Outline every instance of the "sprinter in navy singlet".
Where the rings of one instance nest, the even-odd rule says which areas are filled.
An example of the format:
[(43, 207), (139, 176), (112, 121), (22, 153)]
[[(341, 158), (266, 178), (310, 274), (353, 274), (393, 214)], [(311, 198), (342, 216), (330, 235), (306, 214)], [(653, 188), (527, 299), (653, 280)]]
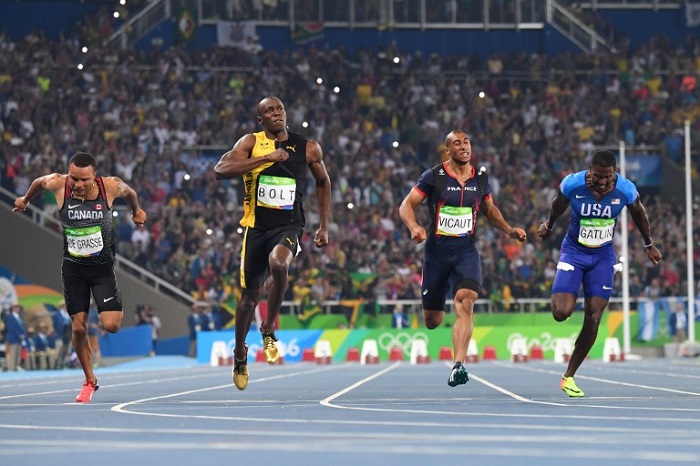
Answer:
[[(492, 227), (521, 242), (525, 241), (527, 233), (521, 228), (511, 227), (493, 202), (491, 189), (484, 174), (479, 175), (471, 163), (472, 149), (470, 138), (464, 130), (454, 130), (447, 135), (445, 141), (447, 161), (424, 172), (416, 185), (404, 199), (399, 209), (402, 220), (409, 230), (414, 243), (419, 244), (425, 241), (422, 286), (422, 299), (424, 319), (428, 329), (435, 329), (444, 319), (445, 299), (453, 298), (456, 316), (453, 329), (454, 365), (447, 384), (453, 387), (469, 380), (467, 371), (463, 366), (473, 329), (473, 306), (481, 291), (482, 277), (480, 257), (474, 243), (477, 213), (481, 213)], [(427, 230), (416, 222), (415, 210), (427, 197), (431, 223)]]

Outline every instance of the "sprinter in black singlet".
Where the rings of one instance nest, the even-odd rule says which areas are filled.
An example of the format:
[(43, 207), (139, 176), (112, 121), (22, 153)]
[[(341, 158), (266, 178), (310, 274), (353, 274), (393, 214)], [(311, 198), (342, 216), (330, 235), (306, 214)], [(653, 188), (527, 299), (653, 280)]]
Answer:
[[(477, 214), (481, 213), (490, 225), (513, 239), (523, 242), (527, 238), (523, 228), (511, 227), (493, 202), (490, 185), (484, 175), (479, 175), (471, 163), (472, 152), (470, 138), (464, 130), (454, 130), (447, 135), (445, 143), (448, 160), (424, 172), (415, 186), (405, 198), (399, 209), (400, 216), (410, 232), (412, 241), (418, 245), (425, 240), (422, 286), (422, 302), (424, 319), (427, 329), (434, 329), (443, 322), (446, 296), (453, 298), (456, 316), (452, 334), (454, 353), (454, 366), (447, 381), (451, 387), (468, 382), (468, 372), (463, 366), (473, 329), (473, 306), (481, 291), (482, 277), (480, 258), (474, 242)], [(428, 197), (431, 216), (431, 224), (428, 231), (416, 222), (415, 208)]]
[(32, 182), (26, 194), (15, 199), (13, 212), (24, 211), (34, 197), (45, 190), (50, 190), (55, 196), (63, 229), (64, 245), (64, 256), (61, 273), (66, 307), (72, 321), (72, 343), (85, 375), (85, 382), (75, 402), (89, 402), (94, 392), (99, 388), (92, 366), (92, 354), (87, 336), (88, 314), (92, 294), (98, 310), (101, 324), (105, 331), (115, 333), (120, 329), (123, 315), (121, 297), (113, 268), (115, 249), (115, 240), (112, 224), (111, 205), (116, 198), (124, 198), (131, 209), (134, 223), (142, 227), (146, 220), (146, 213), (140, 208), (136, 192), (118, 177), (102, 177), (96, 175), (94, 156), (84, 152), (78, 152), (70, 160), (67, 174), (54, 173), (37, 178)]
[(233, 381), (238, 390), (244, 390), (248, 383), (247, 352), (246, 338), (269, 271), (271, 280), (268, 292), (268, 312), (260, 327), (265, 358), (268, 363), (274, 364), (279, 358), (274, 327), (288, 283), (288, 270), (299, 249), (299, 243), (305, 224), (303, 205), (303, 191), (308, 167), (315, 181), (315, 191), (321, 220), (314, 237), (315, 247), (327, 246), (331, 187), (330, 179), (323, 161), (323, 153), (319, 143), (288, 131), (284, 106), (280, 99), (270, 96), (260, 101), (257, 107), (257, 120), (263, 127), (262, 131), (242, 136), (230, 150), (224, 154), (214, 169), (216, 179), (220, 180), (243, 176), (245, 195), (243, 202), (244, 213), (240, 223), (245, 229), (241, 253), (241, 268), (240, 279), (242, 294), (237, 306), (235, 318), (235, 339)]

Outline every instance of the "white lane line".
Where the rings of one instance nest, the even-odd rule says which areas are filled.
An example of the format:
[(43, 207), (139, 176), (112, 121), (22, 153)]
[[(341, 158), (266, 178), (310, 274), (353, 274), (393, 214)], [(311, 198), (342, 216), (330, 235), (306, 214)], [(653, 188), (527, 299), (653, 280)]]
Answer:
[(540, 401), (529, 399), (511, 392), (504, 388), (490, 382), (480, 377), (470, 373), (470, 378), (483, 384), (493, 389), (518, 401), (528, 403), (541, 404), (555, 406), (560, 406), (564, 407), (571, 406), (571, 404), (555, 402), (550, 402)]
[[(47, 370), (40, 374), (39, 371), (33, 371), (29, 373), (33, 376), (27, 378), (5, 379), (0, 385), (0, 389), (23, 387), (27, 386), (31, 387), (35, 387), (43, 385), (69, 384), (74, 383), (77, 379), (81, 385), (84, 376), (81, 370), (71, 370), (62, 371), (58, 370), (54, 371)], [(132, 379), (140, 376), (145, 371), (139, 370), (128, 372), (117, 371), (107, 367), (105, 368), (98, 368), (95, 372), (98, 379), (107, 378), (111, 381), (123, 379)], [(160, 369), (156, 368), (150, 373), (157, 373), (160, 377), (165, 376), (181, 374), (183, 369)], [(186, 368), (189, 374), (193, 370), (199, 370), (204, 376), (209, 372), (205, 371), (211, 366), (200, 367), (202, 368), (188, 367)]]
[(320, 401), (320, 405), (341, 409), (354, 409), (343, 406), (330, 403), (337, 398), (372, 380), (381, 376), (399, 367), (400, 363), (398, 361), (393, 364), (382, 370), (373, 374), (338, 392)]
[[(588, 380), (615, 385), (641, 388), (649, 390), (680, 394), (700, 397), (700, 392), (681, 390), (660, 386), (656, 386), (626, 382), (592, 376), (582, 375), (576, 374), (576, 380)], [(561, 373), (553, 370), (542, 369), (531, 367), (523, 367), (521, 364), (517, 369), (526, 371), (553, 374), (559, 374)], [(495, 364), (504, 367), (513, 367), (505, 363), (495, 362)]]
[[(601, 416), (593, 416), (550, 414), (545, 415), (527, 414), (512, 414), (469, 412), (449, 412), (433, 410), (420, 410), (389, 408), (382, 408), (332, 403), (336, 399), (374, 379), (383, 375), (399, 366), (401, 362), (397, 362), (392, 365), (336, 393), (325, 399), (320, 401), (321, 405), (332, 408), (365, 411), (425, 414), (462, 415), (489, 417), (507, 417), (520, 418), (527, 417), (531, 418), (550, 417), (574, 419), (599, 419)], [(700, 412), (700, 409), (691, 408), (643, 407), (633, 407), (584, 404), (580, 402), (561, 403), (529, 399), (521, 396), (471, 373), (470, 378), (520, 402), (542, 405), (557, 406), (566, 408), (571, 407), (581, 407), (641, 411), (639, 410), (670, 412)], [(700, 423), (700, 419), (654, 418), (621, 417), (616, 415), (614, 420), (644, 420), (666, 422)]]
[[(70, 442), (55, 440), (40, 441), (26, 440), (7, 445), (14, 448), (9, 451), (3, 450), (4, 454), (27, 456), (27, 447), (68, 448), (72, 450), (77, 446), (82, 450), (89, 451), (159, 450), (168, 451), (178, 450), (233, 451), (256, 451), (270, 447), (267, 439), (263, 441), (251, 442), (240, 442), (224, 441), (210, 442), (188, 441), (172, 443), (154, 441), (128, 442), (74, 440)], [(407, 444), (388, 444), (380, 442), (356, 442), (351, 439), (329, 443), (316, 439), (308, 442), (275, 444), (275, 450), (290, 452), (414, 454), (450, 456), (462, 456), (466, 453), (455, 449), (453, 444), (418, 442), (419, 435), (406, 440)], [(676, 452), (664, 450), (652, 451), (611, 451), (607, 449), (596, 449), (570, 448), (568, 439), (560, 443), (560, 454), (568, 459), (591, 459), (639, 461), (649, 461), (666, 464), (670, 461), (696, 464), (700, 457), (696, 452)], [(551, 458), (553, 454), (552, 446), (538, 447), (525, 444), (512, 447), (504, 447), (500, 445), (496, 448), (483, 444), (484, 440), (468, 435), (460, 437), (460, 442), (471, 442), (467, 451), (469, 458), (477, 459), (481, 457), (536, 457)], [(508, 439), (493, 439), (500, 443)]]
[[(467, 434), (456, 436), (429, 436), (425, 440), (421, 434), (411, 434), (389, 437), (373, 434), (371, 438), (360, 436), (360, 440), (346, 435), (334, 438), (329, 432), (319, 432), (304, 442), (297, 438), (290, 442), (279, 441), (275, 445), (275, 450), (288, 452), (349, 453), (418, 454), (422, 455), (463, 456), (463, 451), (455, 450), (454, 445), (468, 443), (468, 457), (477, 461), (481, 457), (507, 457), (512, 458), (533, 457), (550, 458), (554, 455), (560, 455), (569, 459), (598, 459), (602, 460), (651, 461), (656, 464), (672, 462), (697, 463), (700, 459), (698, 452), (670, 451), (666, 448), (652, 449), (613, 450), (609, 448), (572, 448), (570, 444), (571, 439), (563, 437), (508, 436), (504, 435), (488, 436)], [(79, 447), (81, 451), (123, 451), (143, 450), (166, 451), (186, 450), (207, 451), (256, 451), (270, 447), (267, 434), (263, 440), (231, 441), (197, 441), (189, 440), (174, 442), (143, 440), (139, 441), (91, 440), (74, 439), (70, 440), (36, 440), (32, 439), (0, 440), (4, 456), (27, 456), (27, 449), (32, 447), (64, 454)], [(606, 439), (602, 436), (591, 439), (577, 439), (577, 443), (595, 445)], [(226, 435), (240, 439), (247, 434), (228, 431)], [(509, 447), (503, 447), (503, 443), (514, 444)], [(616, 444), (612, 439), (605, 443)]]
[[(150, 428), (120, 427), (102, 427), (27, 425), (0, 425), (11, 430), (26, 430), (50, 432), (79, 432), (101, 434), (121, 434), (145, 436), (149, 435), (162, 436), (182, 435), (188, 437), (198, 436), (251, 437), (262, 435), (266, 437), (304, 439), (324, 438), (328, 442), (348, 439), (348, 432), (330, 431), (324, 429), (312, 430), (306, 429), (270, 430), (266, 428), (252, 431), (248, 425), (245, 429)], [(565, 432), (579, 429), (566, 429), (561, 426), (551, 426), (547, 429), (551, 434), (538, 432), (524, 433), (503, 432), (504, 425), (493, 425), (488, 428), (501, 431), (494, 433), (457, 431), (456, 433), (443, 432), (369, 431), (352, 431), (352, 440), (383, 441), (399, 441), (420, 438), (427, 443), (433, 442), (451, 444), (462, 442), (467, 439), (476, 441), (526, 443), (552, 443), (566, 445), (571, 439), (570, 434)], [(639, 429), (618, 429), (614, 431), (598, 428), (589, 430), (589, 434), (576, 439), (576, 444), (617, 444), (626, 439), (637, 440), (643, 439), (644, 445), (700, 447), (700, 439), (687, 430), (678, 431), (657, 429), (651, 431)], [(13, 439), (6, 436), (0, 440), (0, 445), (24, 440), (29, 441), (63, 442), (64, 440), (51, 438)], [(65, 443), (72, 444), (76, 439), (66, 439)], [(447, 430), (453, 426), (440, 424)], [(662, 431), (672, 435), (657, 435)]]
[[(114, 388), (130, 386), (149, 385), (156, 383), (160, 383), (192, 379), (200, 379), (203, 377), (214, 377), (215, 374), (211, 372), (198, 372), (193, 374), (188, 369), (186, 377), (182, 375), (182, 371), (177, 372), (172, 377), (163, 377), (155, 379), (151, 378), (146, 380), (139, 376), (138, 381), (106, 384), (100, 383), (100, 388)], [(0, 396), (0, 401), (19, 398), (57, 394), (78, 392), (80, 387), (76, 386), (72, 388), (47, 391), (37, 392), (30, 392), (10, 395)], [(98, 373), (98, 381), (102, 380)], [(110, 375), (109, 380), (114, 380)], [(269, 379), (259, 379), (261, 380), (270, 380)], [(68, 404), (76, 404), (74, 403), (65, 403)], [(92, 404), (97, 404), (93, 402)]]
[[(693, 408), (685, 407), (681, 408), (659, 407), (602, 405), (588, 404), (585, 400), (615, 400), (619, 401), (624, 400), (631, 400), (648, 401), (650, 397), (587, 397), (583, 400), (574, 401), (567, 403), (558, 403), (529, 399), (516, 394), (470, 373), (470, 379), (473, 379), (493, 389), (522, 402), (547, 405), (567, 407), (582, 407), (604, 409), (631, 410), (637, 411), (644, 410), (648, 411), (679, 412), (700, 412), (700, 408)], [(577, 378), (600, 381), (614, 384), (618, 382), (586, 376), (577, 377)], [(627, 385), (645, 388), (644, 386), (624, 383), (619, 382), (619, 384)]]
[[(201, 374), (193, 375), (172, 377), (156, 379), (141, 380), (133, 382), (127, 382), (107, 385), (100, 383), (100, 388), (110, 388), (130, 386), (158, 383), (180, 380), (201, 378)], [(78, 392), (80, 387), (73, 387), (75, 388), (37, 392), (33, 392), (10, 395), (0, 396), (0, 400), (4, 400), (28, 397), (47, 395), (58, 394), (72, 392)], [(98, 376), (98, 383), (100, 379)]]
[[(142, 412), (127, 409), (128, 407), (142, 403), (159, 400), (167, 399), (190, 394), (216, 390), (232, 387), (233, 383), (231, 382), (227, 384), (179, 392), (158, 396), (134, 400), (116, 405), (111, 408), (112, 411), (117, 412), (131, 414), (137, 414), (149, 416), (181, 417), (178, 415), (172, 416), (165, 414)], [(298, 371), (258, 378), (250, 381), (249, 384), (258, 383), (274, 380), (283, 379), (297, 376), (338, 369), (342, 368), (342, 365), (333, 366), (331, 365), (315, 369)]]

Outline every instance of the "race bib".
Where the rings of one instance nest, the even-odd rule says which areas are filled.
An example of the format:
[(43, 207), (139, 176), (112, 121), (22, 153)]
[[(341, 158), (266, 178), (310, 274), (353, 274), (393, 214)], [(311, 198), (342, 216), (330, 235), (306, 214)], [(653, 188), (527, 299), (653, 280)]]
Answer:
[(615, 219), (604, 219), (596, 218), (594, 219), (580, 219), (580, 225), (578, 242), (583, 245), (589, 247), (599, 247), (611, 241), (614, 233)]
[(257, 206), (267, 208), (282, 210), (292, 210), (294, 204), (296, 188), (296, 183), (293, 178), (272, 176), (268, 175), (263, 175), (259, 177), (257, 193)]
[(472, 231), (473, 225), (473, 218), (472, 207), (456, 207), (444, 205), (440, 207), (438, 214), (437, 234), (445, 236), (453, 236), (462, 237), (466, 236)]
[(103, 249), (103, 239), (100, 225), (91, 227), (79, 228), (66, 228), (65, 233), (67, 240), (67, 250), (70, 255), (76, 257), (88, 257), (98, 255)]

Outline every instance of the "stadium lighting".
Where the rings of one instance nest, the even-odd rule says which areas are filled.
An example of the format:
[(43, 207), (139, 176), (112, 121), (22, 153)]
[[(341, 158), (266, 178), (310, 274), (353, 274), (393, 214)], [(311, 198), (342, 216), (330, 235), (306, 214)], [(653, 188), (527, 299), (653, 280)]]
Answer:
[(121, 0), (119, 1), (120, 5), (124, 6), (126, 4), (126, 0)]
[(207, 228), (206, 230), (206, 234), (210, 236), (213, 234), (213, 230), (211, 228)]
[(398, 148), (399, 147), (399, 143), (398, 141), (394, 141), (392, 144), (393, 149), (394, 148)]
[(321, 84), (323, 83), (323, 79), (320, 77), (318, 77), (316, 81), (316, 83), (320, 85)]
[(480, 91), (478, 95), (479, 97), (479, 98), (483, 99), (485, 96), (485, 94), (482, 90), (481, 93)]
[(113, 17), (116, 19), (120, 17), (120, 13), (117, 11), (116, 10), (113, 14)]
[(186, 172), (183, 176), (183, 178), (185, 181), (189, 181), (190, 179), (190, 175), (187, 173)]
[(304, 128), (308, 128), (309, 124), (307, 121), (303, 121), (305, 122), (302, 122), (302, 127)]
[(350, 210), (352, 210), (354, 208), (354, 204), (351, 202), (347, 204), (347, 208)]
[(87, 46), (83, 46), (81, 50), (82, 50), (83, 53), (87, 53), (88, 52), (88, 48)]
[(78, 70), (82, 70), (83, 68), (83, 64), (81, 63), (82, 64), (78, 64), (77, 67)]
[(399, 64), (400, 63), (400, 59), (397, 55), (397, 57), (394, 57), (393, 61), (395, 64)]

